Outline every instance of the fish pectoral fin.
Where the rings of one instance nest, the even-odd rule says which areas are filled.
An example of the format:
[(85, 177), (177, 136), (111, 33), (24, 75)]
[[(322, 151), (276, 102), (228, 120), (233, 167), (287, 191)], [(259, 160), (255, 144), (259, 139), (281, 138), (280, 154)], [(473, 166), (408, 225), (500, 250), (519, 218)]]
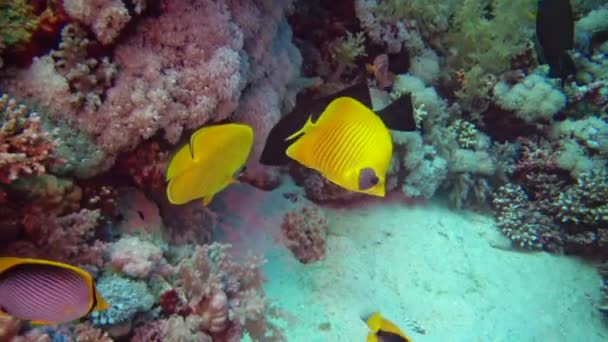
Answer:
[(0, 273), (4, 272), (10, 268), (26, 262), (26, 259), (13, 257), (0, 257)]
[(58, 323), (53, 322), (43, 321), (35, 320), (33, 320), (29, 322), (31, 325), (42, 326), (57, 324)]
[(374, 333), (370, 332), (369, 332), (366, 339), (366, 342), (377, 342), (379, 341), (377, 336)]
[(210, 195), (203, 197), (202, 201), (204, 206), (208, 206), (208, 205), (212, 200), (214, 196), (212, 193), (211, 195)]

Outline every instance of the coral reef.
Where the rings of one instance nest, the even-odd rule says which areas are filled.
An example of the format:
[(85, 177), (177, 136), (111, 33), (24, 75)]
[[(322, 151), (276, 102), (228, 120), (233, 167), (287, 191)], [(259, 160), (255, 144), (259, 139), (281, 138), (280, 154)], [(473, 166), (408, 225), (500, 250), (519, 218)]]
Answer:
[(41, 120), (36, 112), (29, 112), (26, 106), (20, 104), (4, 93), (0, 98), (0, 119), (2, 124), (0, 128), (0, 183), (9, 184), (24, 175), (39, 174), (44, 174), (49, 167), (58, 161), (53, 157), (53, 151), (59, 142), (41, 128)]
[[(571, 56), (578, 70), (563, 81), (551, 78), (534, 50), (534, 0), (476, 0), (431, 2), (420, 0), (291, 1), (285, 0), (114, 0), (0, 1), (0, 242), (1, 255), (49, 258), (83, 267), (94, 276), (98, 289), (112, 306), (108, 311), (97, 312), (77, 324), (34, 328), (13, 319), (0, 317), (0, 340), (23, 341), (196, 341), (285, 340), (274, 322), (280, 315), (263, 291), (262, 256), (238, 260), (228, 245), (215, 242), (215, 234), (230, 224), (221, 214), (196, 202), (177, 207), (166, 201), (164, 172), (172, 151), (200, 126), (220, 122), (248, 123), (255, 132), (254, 148), (239, 181), (268, 191), (276, 188), (285, 177), (291, 177), (315, 205), (299, 203), (282, 217), (280, 240), (302, 264), (317, 262), (327, 255), (328, 220), (321, 205), (355, 203), (366, 195), (346, 191), (317, 173), (294, 163), (284, 168), (263, 167), (258, 161), (269, 131), (296, 103), (296, 94), (314, 100), (356, 83), (368, 82), (374, 110), (380, 110), (402, 96), (411, 96), (416, 132), (391, 132), (394, 147), (386, 192), (402, 194), (394, 198), (424, 200), (445, 199), (451, 207), (493, 212), (498, 230), (510, 239), (515, 247), (581, 255), (604, 262), (608, 259), (608, 66), (606, 37), (608, 10), (601, 2), (573, 1), (576, 36)], [(608, 294), (608, 266), (599, 268), (604, 278), (603, 290)], [(300, 190), (284, 194), (285, 200), (297, 202)], [(608, 314), (608, 305), (601, 303), (599, 309)]]
[(326, 244), (325, 240), (327, 235), (328, 223), (324, 214), (318, 207), (310, 206), (304, 206), (301, 208), (295, 209), (285, 214), (281, 225), (282, 239), (281, 239), (286, 246), (301, 263), (310, 263), (323, 259), (326, 253)]

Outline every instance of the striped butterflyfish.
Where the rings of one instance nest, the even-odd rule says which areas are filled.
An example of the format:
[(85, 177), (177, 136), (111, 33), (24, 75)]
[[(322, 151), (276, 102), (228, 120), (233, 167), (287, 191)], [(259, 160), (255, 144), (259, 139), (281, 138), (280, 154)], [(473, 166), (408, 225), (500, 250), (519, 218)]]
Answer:
[(29, 321), (33, 324), (59, 324), (81, 318), (95, 311), (108, 309), (109, 306), (96, 289), (94, 280), (90, 274), (82, 269), (68, 264), (48, 260), (10, 257), (0, 257), (0, 315), (6, 315)]

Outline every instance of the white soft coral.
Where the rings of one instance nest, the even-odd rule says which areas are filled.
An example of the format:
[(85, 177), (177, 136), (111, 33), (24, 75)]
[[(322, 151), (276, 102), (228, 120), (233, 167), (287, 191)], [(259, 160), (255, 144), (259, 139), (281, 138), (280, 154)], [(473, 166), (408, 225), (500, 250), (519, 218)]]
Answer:
[(537, 74), (530, 74), (523, 81), (512, 86), (502, 81), (497, 83), (494, 88), (494, 101), (503, 109), (514, 111), (517, 116), (529, 123), (544, 120), (550, 120), (554, 115), (565, 107), (566, 103), (566, 96), (545, 78)]

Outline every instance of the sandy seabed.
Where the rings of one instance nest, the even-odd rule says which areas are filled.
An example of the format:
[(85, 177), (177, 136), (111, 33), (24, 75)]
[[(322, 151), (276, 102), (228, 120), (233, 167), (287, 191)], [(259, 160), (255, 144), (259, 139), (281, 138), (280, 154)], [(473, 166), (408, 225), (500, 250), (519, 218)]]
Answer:
[(232, 186), (219, 196), (211, 208), (221, 213), (221, 241), (232, 243), (236, 252), (263, 253), (268, 261), (264, 268), (267, 278), (266, 291), (282, 314), (282, 324), (288, 341), (300, 342), (346, 342), (365, 341), (367, 327), (361, 318), (377, 310), (401, 327), (415, 341), (608, 341), (608, 324), (594, 306), (600, 298), (600, 277), (593, 265), (574, 257), (554, 255), (543, 252), (525, 252), (512, 250), (496, 228), (492, 218), (469, 212), (455, 212), (435, 204), (413, 205), (392, 199), (373, 200), (358, 207), (344, 208), (325, 208), (330, 224), (326, 259), (313, 264), (300, 264), (277, 240), (282, 217), (286, 211), (305, 200), (301, 197), (296, 205), (284, 198), (283, 193), (300, 191), (290, 183), (270, 192), (263, 192), (244, 185)]

